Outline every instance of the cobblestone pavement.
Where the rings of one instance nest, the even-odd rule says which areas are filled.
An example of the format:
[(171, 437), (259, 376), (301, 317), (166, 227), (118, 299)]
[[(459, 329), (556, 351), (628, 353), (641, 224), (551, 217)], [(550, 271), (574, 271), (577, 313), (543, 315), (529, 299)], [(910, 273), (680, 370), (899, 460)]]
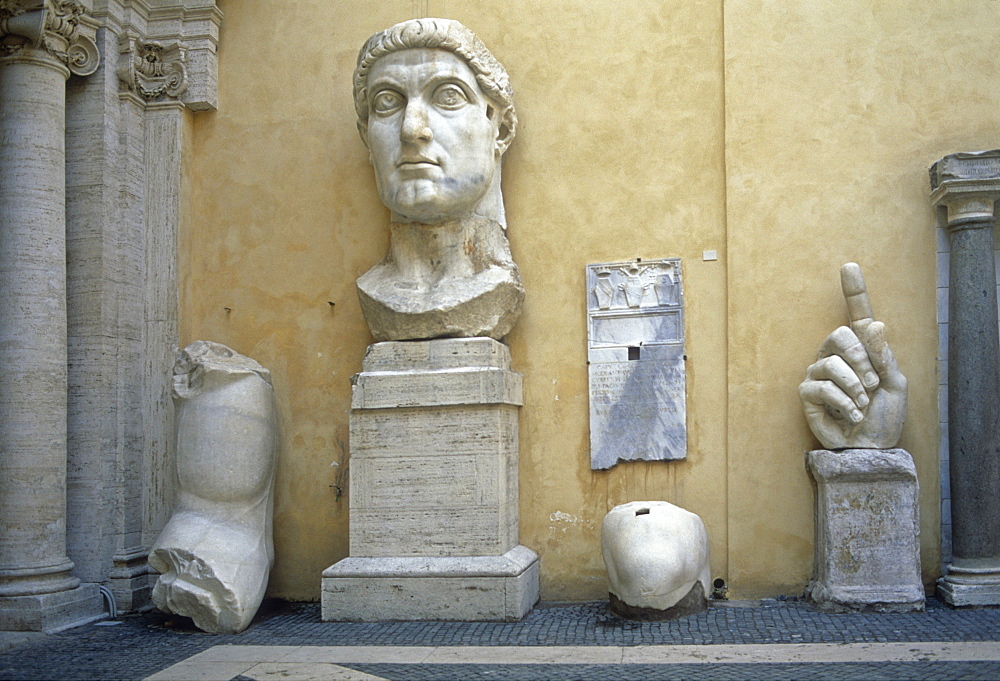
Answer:
[[(195, 630), (188, 620), (154, 612), (85, 626), (50, 636), (31, 638), (0, 655), (0, 680), (142, 679), (155, 674), (157, 678), (238, 680), (255, 679), (390, 679), (395, 680), (464, 679), (612, 679), (616, 681), (678, 679), (1000, 679), (1000, 609), (951, 609), (931, 599), (925, 613), (895, 614), (823, 614), (800, 600), (770, 600), (752, 604), (719, 604), (702, 613), (670, 622), (646, 623), (626, 621), (611, 614), (604, 602), (536, 608), (524, 621), (516, 623), (456, 622), (321, 623), (318, 603), (266, 603), (249, 629), (238, 635), (210, 635)], [(759, 661), (710, 659), (682, 664), (589, 664), (580, 658), (539, 665), (511, 650), (509, 660), (478, 663), (468, 660), (448, 664), (420, 663), (398, 656), (362, 662), (315, 663), (300, 667), (298, 676), (269, 663), (281, 656), (267, 656), (270, 650), (319, 651), (319, 646), (416, 647), (456, 650), (454, 646), (512, 647), (585, 646), (596, 652), (617, 650), (618, 662), (631, 646), (655, 646), (654, 651), (669, 652), (684, 646), (707, 646), (704, 651), (751, 650), (754, 644), (807, 644), (791, 648), (776, 647), (764, 650), (817, 650), (843, 654), (858, 647), (813, 644), (873, 644), (868, 652), (886, 650), (885, 661), (868, 658), (842, 661), (788, 662), (764, 654)], [(253, 653), (245, 665), (218, 666), (214, 672), (163, 671), (209, 649)], [(944, 651), (966, 642), (970, 652), (951, 657), (913, 652), (910, 659), (889, 654), (909, 647), (877, 645), (895, 643), (939, 643)]]
[(549, 681), (742, 681), (811, 679), (825, 681), (849, 681), (933, 679), (952, 680), (997, 679), (1000, 672), (996, 664), (986, 663), (839, 663), (835, 665), (767, 664), (646, 665), (534, 665), (508, 666), (495, 671), (483, 665), (456, 666), (449, 668), (443, 665), (354, 665), (357, 669), (389, 679), (405, 679), (409, 681), (468, 681), (478, 679), (494, 679), (508, 681), (544, 680)]

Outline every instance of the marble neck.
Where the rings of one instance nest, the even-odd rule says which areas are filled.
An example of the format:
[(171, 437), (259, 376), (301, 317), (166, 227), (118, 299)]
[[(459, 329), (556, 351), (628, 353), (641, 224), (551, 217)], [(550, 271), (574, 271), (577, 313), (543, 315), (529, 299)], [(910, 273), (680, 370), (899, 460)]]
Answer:
[(477, 216), (471, 216), (432, 224), (412, 222), (393, 222), (390, 226), (390, 255), (403, 279), (419, 280), (431, 283), (450, 278), (469, 277), (477, 273), (472, 257), (477, 247), (476, 236), (480, 229), (491, 224), (500, 225), (494, 220)]

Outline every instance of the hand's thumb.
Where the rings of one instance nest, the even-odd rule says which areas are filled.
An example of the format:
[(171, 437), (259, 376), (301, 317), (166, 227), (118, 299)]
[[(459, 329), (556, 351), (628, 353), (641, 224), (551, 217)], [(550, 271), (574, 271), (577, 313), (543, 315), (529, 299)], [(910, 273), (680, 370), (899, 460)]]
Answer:
[(885, 326), (881, 321), (874, 321), (855, 331), (864, 346), (874, 368), (879, 375), (882, 387), (888, 390), (897, 390), (906, 386), (905, 379), (899, 370), (893, 353), (887, 341)]

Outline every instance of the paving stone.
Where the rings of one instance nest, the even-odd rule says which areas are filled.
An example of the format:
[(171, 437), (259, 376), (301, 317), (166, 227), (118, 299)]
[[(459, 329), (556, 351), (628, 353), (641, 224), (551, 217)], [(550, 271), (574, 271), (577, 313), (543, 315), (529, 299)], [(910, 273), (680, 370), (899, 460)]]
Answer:
[(799, 681), (806, 679), (817, 681), (869, 681), (873, 679), (909, 681), (915, 679), (985, 680), (996, 681), (1000, 668), (996, 663), (841, 663), (835, 665), (815, 664), (596, 665), (509, 665), (498, 669), (495, 665), (395, 665), (389, 664), (349, 665), (359, 670), (394, 681), (473, 681), (480, 679), (511, 681), (609, 681), (675, 681), (680, 678), (689, 681), (757, 681), (764, 678), (773, 681)]
[[(615, 617), (604, 602), (538, 607), (523, 622), (409, 622), (353, 623), (321, 622), (319, 603), (266, 602), (249, 628), (238, 635), (200, 633), (187, 619), (156, 612), (126, 617), (118, 627), (89, 625), (28, 641), (0, 654), (0, 679), (14, 681), (102, 679), (108, 681), (140, 680), (216, 645), (319, 646), (468, 646), (619, 646), (681, 644), (820, 643), (1000, 641), (1000, 609), (952, 609), (931, 598), (924, 613), (821, 613), (802, 600), (772, 600), (750, 607), (712, 605), (707, 611), (683, 619), (663, 622), (636, 622)], [(1000, 679), (1000, 664), (987, 662), (884, 663), (884, 665), (853, 663), (781, 665), (772, 664), (638, 665), (545, 665), (543, 674), (533, 665), (343, 665), (388, 679), (571, 679), (700, 679), (801, 678), (822, 679), (901, 678)]]

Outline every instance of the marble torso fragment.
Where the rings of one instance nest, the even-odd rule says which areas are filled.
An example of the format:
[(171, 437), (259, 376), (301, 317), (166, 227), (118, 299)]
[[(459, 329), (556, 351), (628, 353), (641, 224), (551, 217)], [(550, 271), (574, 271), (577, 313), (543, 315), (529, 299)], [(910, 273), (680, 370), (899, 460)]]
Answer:
[(160, 575), (151, 594), (158, 609), (192, 618), (200, 629), (216, 633), (236, 633), (247, 627), (261, 603), (274, 559), (272, 528), (274, 477), (278, 446), (277, 416), (269, 372), (255, 361), (217, 343), (196, 340), (179, 355), (174, 375), (174, 398), (177, 414), (177, 491), (173, 514), (150, 550), (149, 563)]

